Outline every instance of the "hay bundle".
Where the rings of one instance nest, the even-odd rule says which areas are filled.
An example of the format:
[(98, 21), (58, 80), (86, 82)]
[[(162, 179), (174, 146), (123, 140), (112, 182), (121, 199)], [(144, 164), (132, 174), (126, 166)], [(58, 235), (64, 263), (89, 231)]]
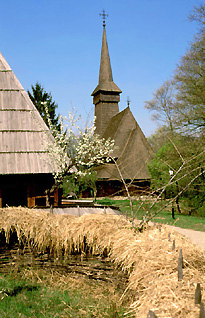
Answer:
[[(101, 215), (85, 215), (79, 218), (71, 215), (54, 215), (44, 211), (40, 212), (20, 207), (14, 209), (9, 207), (10, 208), (0, 209), (0, 227), (5, 234), (7, 242), (8, 244), (12, 232), (16, 231), (19, 243), (24, 243), (25, 239), (29, 245), (34, 248), (34, 247), (43, 252), (48, 250), (55, 255), (59, 255), (63, 252), (65, 254), (70, 254), (76, 252), (85, 252), (85, 247), (90, 249), (90, 253), (94, 255), (103, 253), (105, 249), (109, 251), (113, 242), (114, 237), (119, 230), (122, 235), (124, 227), (130, 228), (130, 224), (123, 216)], [(132, 238), (134, 234), (130, 231)]]
[[(196, 284), (200, 283), (203, 290), (205, 286), (204, 268), (205, 266), (205, 256), (203, 252), (191, 244), (189, 240), (175, 232), (171, 233), (171, 237), (176, 243), (176, 248), (172, 251), (172, 243), (168, 238), (168, 231), (164, 225), (160, 230), (154, 226), (141, 233), (134, 231), (131, 227), (130, 223), (122, 216), (110, 215), (85, 215), (78, 218), (73, 216), (57, 215), (53, 215), (46, 212), (36, 212), (32, 210), (20, 208), (7, 208), (5, 209), (0, 209), (0, 228), (3, 230), (8, 242), (12, 230), (16, 231), (19, 241), (27, 241), (31, 246), (43, 251), (49, 250), (55, 255), (74, 253), (84, 253), (89, 252), (93, 255), (107, 253), (116, 265), (129, 274), (129, 284), (126, 290), (133, 290), (136, 296), (135, 301), (131, 307), (136, 311), (136, 317), (147, 317), (147, 314), (150, 309), (154, 311), (158, 318), (173, 317), (188, 317), (193, 318), (199, 316), (199, 308), (194, 305), (194, 295)], [(179, 252), (181, 248), (183, 252), (184, 262), (184, 267), (183, 271), (184, 277), (182, 281), (178, 281), (177, 265)], [(204, 291), (202, 298), (204, 298)]]
[[(144, 232), (141, 236), (141, 243), (137, 246), (138, 250), (135, 254), (135, 264), (134, 269), (130, 275), (129, 282), (130, 280), (129, 288), (136, 290), (136, 301), (131, 305), (135, 310), (137, 317), (145, 317), (150, 309), (154, 311), (157, 317), (199, 317), (199, 309), (194, 304), (194, 296), (196, 285), (199, 282), (204, 290), (205, 284), (204, 270), (205, 268), (205, 256), (203, 252), (196, 247), (187, 239), (177, 233), (173, 232), (171, 236), (176, 242), (176, 249), (172, 251), (172, 243), (168, 239), (168, 231), (164, 225), (160, 233), (156, 228)], [(178, 281), (178, 259), (180, 249), (182, 249), (184, 265), (182, 281)]]

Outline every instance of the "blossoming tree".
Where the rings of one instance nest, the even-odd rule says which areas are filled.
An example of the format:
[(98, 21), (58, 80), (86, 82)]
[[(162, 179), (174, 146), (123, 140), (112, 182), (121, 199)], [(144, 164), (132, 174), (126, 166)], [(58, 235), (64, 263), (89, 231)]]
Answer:
[(51, 121), (47, 111), (48, 124), (52, 137), (48, 139), (46, 146), (49, 156), (50, 165), (52, 166), (53, 174), (55, 181), (54, 187), (58, 187), (62, 185), (65, 177), (72, 174), (76, 179), (91, 175), (95, 166), (103, 164), (111, 160), (111, 155), (114, 149), (114, 140), (108, 139), (103, 139), (94, 133), (96, 125), (92, 124), (82, 130), (78, 125), (80, 118), (76, 116), (76, 114), (70, 112), (68, 117), (60, 117), (60, 130), (57, 130)]

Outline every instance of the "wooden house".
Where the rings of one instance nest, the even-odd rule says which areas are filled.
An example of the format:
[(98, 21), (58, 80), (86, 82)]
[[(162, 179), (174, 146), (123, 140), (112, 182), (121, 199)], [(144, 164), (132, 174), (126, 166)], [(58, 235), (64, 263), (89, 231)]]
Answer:
[[(31, 207), (36, 206), (45, 206), (47, 197), (46, 191), (51, 188), (54, 183), (52, 172), (52, 167), (49, 163), (49, 157), (45, 145), (46, 141), (45, 138), (52, 138), (48, 128), (41, 117), (39, 113), (29, 98), (27, 93), (23, 88), (1, 53), (0, 54), (0, 207), (7, 206), (18, 206), (18, 205)], [(58, 205), (58, 192), (56, 189), (51, 200), (54, 205)]]
[[(136, 193), (144, 190), (150, 186), (150, 177), (147, 166), (148, 161), (152, 156), (153, 152), (146, 138), (134, 117), (129, 106), (120, 113), (118, 103), (120, 100), (120, 93), (122, 92), (113, 80), (112, 72), (106, 35), (105, 24), (104, 22), (103, 28), (103, 32), (100, 67), (98, 84), (92, 94), (95, 106), (96, 128), (96, 133), (106, 139), (110, 137), (115, 140), (116, 149), (113, 154), (113, 156), (117, 164), (124, 179), (129, 186), (131, 192)], [(97, 180), (98, 196), (117, 193), (122, 193), (122, 179), (114, 162), (113, 162), (96, 168), (97, 174)]]

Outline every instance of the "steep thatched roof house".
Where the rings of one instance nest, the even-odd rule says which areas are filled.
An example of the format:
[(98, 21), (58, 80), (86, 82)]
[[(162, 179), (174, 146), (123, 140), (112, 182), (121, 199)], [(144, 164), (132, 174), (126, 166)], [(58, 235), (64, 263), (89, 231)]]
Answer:
[[(45, 138), (52, 138), (46, 125), (25, 91), (4, 58), (0, 52), (0, 207), (7, 205), (21, 205), (25, 206), (46, 205), (46, 196), (45, 191), (51, 188), (54, 181), (53, 179), (51, 166), (49, 163), (49, 158), (45, 146)], [(58, 198), (58, 194), (56, 190), (54, 203), (57, 204)]]
[[(132, 192), (138, 192), (141, 188), (143, 189), (150, 184), (150, 176), (147, 167), (147, 163), (152, 155), (152, 150), (147, 140), (135, 119), (129, 107), (120, 112), (118, 104), (120, 100), (120, 95), (121, 91), (113, 80), (112, 72), (105, 30), (105, 22), (103, 25), (103, 32), (99, 78), (99, 82), (92, 94), (95, 106), (96, 126), (96, 133), (105, 138), (110, 137), (115, 140), (115, 144), (117, 147), (113, 155), (118, 165), (123, 177), (130, 186), (132, 185)], [(97, 169), (98, 187), (98, 195), (104, 195), (119, 192), (122, 188), (122, 184), (120, 175), (114, 163), (110, 163), (103, 166), (99, 166)]]

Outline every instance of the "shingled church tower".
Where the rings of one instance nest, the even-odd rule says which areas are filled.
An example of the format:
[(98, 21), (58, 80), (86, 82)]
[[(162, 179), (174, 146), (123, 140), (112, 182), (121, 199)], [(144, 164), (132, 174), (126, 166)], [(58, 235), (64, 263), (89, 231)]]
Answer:
[(120, 93), (122, 92), (119, 88), (114, 82), (113, 79), (111, 66), (107, 42), (105, 26), (105, 13), (103, 10), (103, 19), (104, 17), (103, 26), (103, 33), (101, 53), (101, 57), (99, 77), (99, 82), (92, 94), (93, 98), (93, 102), (95, 105), (96, 129), (96, 133), (102, 137), (112, 117), (119, 113), (119, 108), (118, 103), (120, 100)]

